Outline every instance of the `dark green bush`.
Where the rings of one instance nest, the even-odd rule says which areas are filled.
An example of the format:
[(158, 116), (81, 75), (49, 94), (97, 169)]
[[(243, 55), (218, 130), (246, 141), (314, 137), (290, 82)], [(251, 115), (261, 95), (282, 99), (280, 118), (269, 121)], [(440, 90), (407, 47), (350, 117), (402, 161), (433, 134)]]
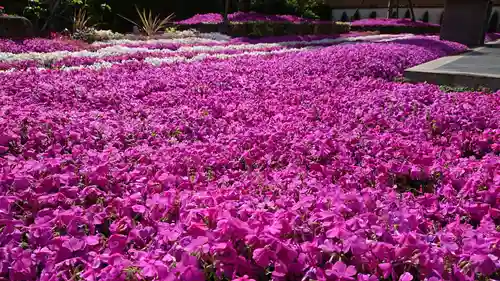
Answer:
[(353, 15), (351, 19), (351, 21), (353, 21), (360, 20), (361, 18), (359, 11), (360, 10), (356, 10), (356, 11)]
[(383, 34), (398, 34), (402, 33), (425, 34), (434, 34), (439, 33), (441, 27), (437, 26), (417, 26), (419, 27), (411, 26), (351, 26), (351, 31), (377, 31)]
[[(294, 35), (318, 35), (320, 34), (325, 35), (346, 33), (350, 31), (350, 24), (340, 24), (333, 22), (309, 23), (270, 22), (247, 22), (243, 23), (231, 22), (229, 25), (228, 35), (236, 37), (262, 37), (271, 36)], [(186, 25), (176, 25), (176, 30), (184, 30), (195, 29), (201, 32), (213, 32), (220, 29), (221, 24), (208, 24)]]
[(427, 10), (422, 17), (422, 22), (428, 23), (429, 21), (429, 13)]
[(499, 22), (499, 15), (497, 11), (495, 11), (492, 15), (489, 22), (488, 28), (488, 32), (492, 33), (497, 31)]
[(340, 21), (344, 22), (348, 22), (349, 20), (349, 18), (346, 12), (343, 12), (342, 16), (341, 17)]
[(407, 9), (404, 15), (404, 18), (411, 18), (411, 13), (409, 9)]

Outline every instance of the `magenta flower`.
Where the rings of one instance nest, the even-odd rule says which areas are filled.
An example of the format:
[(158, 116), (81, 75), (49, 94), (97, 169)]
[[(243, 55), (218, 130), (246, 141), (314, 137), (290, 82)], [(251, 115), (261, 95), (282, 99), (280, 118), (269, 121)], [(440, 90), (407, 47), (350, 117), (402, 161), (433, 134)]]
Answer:
[(76, 238), (73, 237), (68, 240), (64, 242), (63, 242), (62, 246), (72, 252), (76, 252), (84, 249), (86, 244), (84, 240)]
[(344, 281), (351, 280), (355, 280), (354, 277), (355, 276), (357, 272), (355, 267), (351, 265), (352, 266), (348, 266), (344, 263), (340, 261), (337, 261), (331, 268), (327, 270), (326, 271), (327, 276), (333, 276), (338, 279), (336, 280)]
[(267, 267), (270, 263), (272, 261), (276, 259), (276, 253), (265, 246), (264, 248), (259, 248), (254, 250), (253, 253), (253, 259), (255, 260), (256, 264), (262, 267)]
[[(500, 166), (499, 93), (458, 91), (427, 84), (397, 82), (406, 68), (463, 50), (467, 47), (431, 36), (369, 35), (372, 42), (349, 42), (358, 38), (350, 34), (339, 37), (303, 37), (255, 39), (229, 39), (217, 34), (205, 34), (173, 41), (113, 41), (61, 52), (60, 39), (54, 41), (0, 42), (0, 68), (8, 71), (0, 72), (0, 277), (7, 280), (99, 280), (108, 281), (144, 279), (174, 281), (215, 279), (258, 280), (269, 277), (274, 280), (373, 281), (380, 279), (405, 280), (455, 280), (494, 279), (499, 264), (500, 242), (498, 235)], [(133, 45), (139, 52), (114, 54), (115, 50), (127, 50)], [(315, 48), (303, 48), (305, 41)], [(46, 70), (35, 70), (42, 63)]]
[(413, 280), (413, 276), (410, 273), (406, 272), (404, 273), (400, 276), (399, 281), (411, 281)]
[(239, 277), (232, 280), (235, 281), (256, 281), (253, 279), (249, 278), (249, 276), (247, 275), (242, 276), (244, 277)]
[(110, 250), (114, 253), (119, 253), (123, 252), (126, 244), (127, 238), (126, 236), (118, 234), (112, 234), (108, 240), (108, 246)]

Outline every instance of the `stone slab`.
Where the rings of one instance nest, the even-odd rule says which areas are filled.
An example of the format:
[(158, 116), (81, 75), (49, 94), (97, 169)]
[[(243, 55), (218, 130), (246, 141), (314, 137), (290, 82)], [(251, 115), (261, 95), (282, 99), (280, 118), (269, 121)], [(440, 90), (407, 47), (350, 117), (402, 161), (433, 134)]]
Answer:
[(500, 90), (500, 42), (496, 42), (485, 46), (474, 49), (471, 51), (460, 55), (445, 57), (417, 66), (407, 69), (404, 74), (405, 78), (411, 81), (418, 82), (428, 82), (433, 84), (455, 86), (459, 86), (473, 88), (486, 87), (495, 90)]
[(491, 0), (446, 0), (445, 5), (445, 9), (440, 33), (441, 39), (451, 41), (458, 42), (470, 46), (480, 46), (484, 44), (484, 39), (488, 21), (491, 10)]

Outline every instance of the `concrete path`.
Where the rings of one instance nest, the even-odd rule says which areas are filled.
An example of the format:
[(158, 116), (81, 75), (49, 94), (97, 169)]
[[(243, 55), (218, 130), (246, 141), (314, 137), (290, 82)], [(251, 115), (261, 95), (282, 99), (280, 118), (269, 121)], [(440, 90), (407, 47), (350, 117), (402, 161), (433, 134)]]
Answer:
[(420, 65), (410, 68), (405, 71), (404, 76), (411, 81), (420, 82), (428, 82), (434, 84), (454, 86), (459, 86), (473, 88), (486, 87), (495, 90), (500, 89), (500, 41), (489, 43), (483, 47), (476, 48), (466, 53), (460, 55), (445, 57)]

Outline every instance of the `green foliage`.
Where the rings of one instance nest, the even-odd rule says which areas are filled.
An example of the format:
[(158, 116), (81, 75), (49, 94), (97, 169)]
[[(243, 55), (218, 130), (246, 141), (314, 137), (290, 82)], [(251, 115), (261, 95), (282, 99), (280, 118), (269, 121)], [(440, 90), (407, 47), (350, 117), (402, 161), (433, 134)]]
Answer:
[(86, 28), (84, 29), (78, 29), (74, 31), (71, 37), (76, 40), (80, 40), (88, 43), (92, 43), (96, 41), (97, 41), (97, 35), (95, 29), (91, 28)]
[(250, 6), (250, 10), (270, 14), (293, 14), (309, 18), (319, 18), (319, 14), (325, 13), (322, 10), (325, 3), (324, 0), (252, 0)]
[(68, 26), (70, 24), (75, 24), (75, 19), (77, 11), (83, 12), (79, 16), (80, 19), (87, 20), (84, 24), (88, 24), (88, 20), (92, 19), (102, 20), (102, 16), (103, 12), (111, 10), (111, 7), (103, 0), (28, 0), (23, 10), (23, 15), (35, 22), (35, 27), (39, 27), (42, 31), (49, 28), (56, 29), (61, 29)]
[(498, 11), (495, 11), (492, 15), (489, 22), (488, 27), (488, 32), (493, 33), (497, 31), (499, 23), (499, 15)]
[(171, 27), (167, 27), (165, 30), (165, 33), (173, 33), (177, 32), (177, 31), (176, 27), (172, 26)]
[(87, 29), (91, 16), (88, 15), (85, 9), (86, 8), (80, 8), (77, 10), (75, 10), (73, 20), (73, 32), (74, 32)]
[(450, 93), (467, 92), (478, 92), (487, 93), (492, 93), (492, 90), (489, 88), (482, 86), (476, 87), (478, 88), (473, 88), (461, 86), (456, 86), (444, 85), (439, 86), (440, 90), (446, 93)]
[(47, 11), (47, 9), (41, 0), (29, 0), (28, 3), (24, 9), (23, 13), (27, 16), (31, 16), (37, 18), (41, 18)]
[(159, 15), (153, 17), (151, 9), (148, 13), (144, 8), (141, 12), (136, 6), (137, 13), (140, 19), (140, 23), (137, 23), (123, 16), (120, 16), (124, 19), (130, 22), (139, 28), (143, 32), (148, 36), (151, 36), (158, 33), (160, 30), (164, 30), (169, 22), (174, 18), (174, 14), (171, 14), (162, 20)]
[(356, 10), (356, 11), (353, 15), (351, 19), (351, 21), (353, 21), (360, 20), (361, 18), (359, 11), (360, 10)]
[(404, 18), (411, 18), (411, 13), (409, 9), (407, 9), (404, 15)]
[(343, 12), (343, 13), (340, 20), (342, 22), (349, 22), (349, 18), (346, 12)]
[(427, 22), (425, 23), (429, 22), (429, 13), (427, 10), (422, 17), (422, 22)]

